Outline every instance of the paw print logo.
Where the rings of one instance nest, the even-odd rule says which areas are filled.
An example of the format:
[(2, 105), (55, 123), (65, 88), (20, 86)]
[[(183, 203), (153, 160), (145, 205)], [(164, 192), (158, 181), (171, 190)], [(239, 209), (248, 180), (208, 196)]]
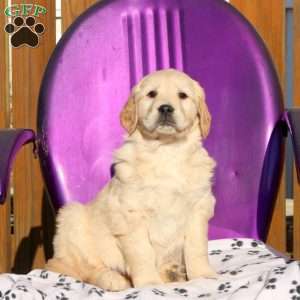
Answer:
[(10, 41), (12, 46), (16, 48), (21, 46), (26, 45), (30, 47), (38, 47), (40, 35), (44, 34), (45, 28), (42, 23), (36, 23), (34, 16), (29, 16), (25, 19), (22, 17), (18, 16), (13, 19), (12, 23), (8, 23), (5, 27), (5, 31), (9, 34), (11, 34), (11, 38)]

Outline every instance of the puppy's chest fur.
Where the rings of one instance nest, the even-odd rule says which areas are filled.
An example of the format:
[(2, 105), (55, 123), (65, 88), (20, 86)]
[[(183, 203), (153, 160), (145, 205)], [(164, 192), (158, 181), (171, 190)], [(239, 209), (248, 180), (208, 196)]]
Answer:
[[(173, 255), (174, 249), (182, 248), (184, 238), (185, 226), (187, 219), (194, 208), (202, 202), (204, 210), (209, 206), (213, 206), (213, 203), (206, 203), (205, 196), (210, 190), (211, 186), (211, 179), (214, 163), (205, 150), (196, 143), (195, 145), (178, 147), (162, 146), (152, 149), (141, 149), (133, 146), (125, 147), (122, 152), (119, 152), (119, 161), (123, 161), (116, 167), (116, 176), (123, 182), (120, 186), (121, 202), (121, 206), (128, 207), (141, 213), (145, 218), (149, 232), (149, 236), (152, 244), (157, 251), (162, 256)], [(126, 152), (124, 157), (120, 158)]]

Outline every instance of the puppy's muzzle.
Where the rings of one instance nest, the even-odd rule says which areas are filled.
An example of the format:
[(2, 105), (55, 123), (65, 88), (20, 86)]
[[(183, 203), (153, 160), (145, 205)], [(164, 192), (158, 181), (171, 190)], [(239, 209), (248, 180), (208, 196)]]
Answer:
[(158, 122), (160, 125), (167, 126), (175, 126), (175, 122), (173, 118), (173, 115), (174, 109), (171, 105), (165, 104), (158, 107), (159, 114), (160, 114)]

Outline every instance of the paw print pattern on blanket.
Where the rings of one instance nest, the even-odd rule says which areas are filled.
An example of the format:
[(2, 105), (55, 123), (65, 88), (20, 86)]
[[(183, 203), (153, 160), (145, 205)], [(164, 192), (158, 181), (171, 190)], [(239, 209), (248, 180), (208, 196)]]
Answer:
[(0, 299), (7, 300), (21, 299), (28, 300), (70, 300), (90, 300), (94, 299), (127, 300), (147, 299), (168, 300), (180, 299), (201, 300), (255, 299), (260, 300), (300, 300), (300, 269), (297, 261), (288, 261), (271, 252), (265, 245), (251, 239), (234, 239), (218, 240), (209, 242), (209, 258), (219, 274), (219, 279), (206, 279), (200, 278), (193, 281), (146, 287), (141, 289), (132, 289), (116, 293), (109, 292), (100, 288), (67, 276), (43, 270), (35, 270), (26, 275), (0, 274)]

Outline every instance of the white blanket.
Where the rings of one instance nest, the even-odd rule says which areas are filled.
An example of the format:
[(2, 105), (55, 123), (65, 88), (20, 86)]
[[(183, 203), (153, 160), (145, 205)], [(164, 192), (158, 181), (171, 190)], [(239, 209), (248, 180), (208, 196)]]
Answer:
[(284, 299), (300, 300), (300, 274), (298, 261), (289, 261), (271, 252), (263, 243), (250, 239), (224, 239), (209, 242), (209, 256), (212, 264), (220, 274), (218, 279), (199, 279), (182, 283), (175, 283), (156, 286), (151, 286), (140, 289), (133, 288), (122, 292), (108, 292), (96, 287), (82, 282), (67, 276), (43, 270), (34, 270), (26, 275), (6, 274), (0, 275), (0, 299), (10, 300), (15, 299), (53, 299), (57, 300), (80, 299), (106, 299), (111, 300), (158, 299), (162, 300), (175, 299), (237, 299), (286, 300)]

